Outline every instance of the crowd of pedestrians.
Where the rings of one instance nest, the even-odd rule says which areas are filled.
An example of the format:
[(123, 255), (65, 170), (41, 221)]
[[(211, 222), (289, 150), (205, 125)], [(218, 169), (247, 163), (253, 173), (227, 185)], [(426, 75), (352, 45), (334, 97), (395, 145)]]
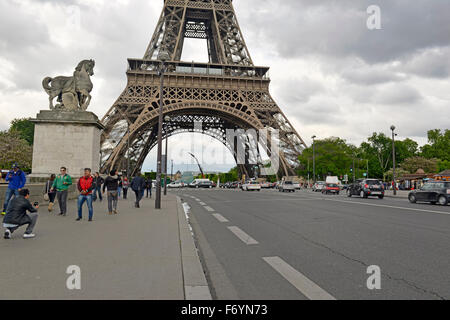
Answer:
[[(77, 181), (76, 186), (79, 193), (77, 200), (77, 221), (83, 220), (83, 207), (86, 202), (89, 222), (93, 222), (94, 212), (94, 208), (93, 203), (98, 199), (101, 203), (105, 194), (107, 199), (109, 215), (118, 215), (118, 201), (123, 194), (123, 199), (127, 199), (129, 187), (134, 191), (136, 199), (134, 204), (135, 208), (140, 208), (140, 202), (147, 191), (147, 198), (152, 196), (152, 179), (145, 179), (139, 172), (130, 182), (128, 177), (121, 177), (116, 170), (111, 170), (109, 174), (104, 180), (97, 171), (93, 176), (90, 168), (86, 168), (82, 177)], [(39, 202), (32, 204), (29, 199), (30, 197), (30, 191), (25, 188), (26, 182), (26, 177), (24, 173), (17, 164), (14, 164), (11, 170), (6, 177), (8, 184), (3, 205), (2, 216), (4, 216), (3, 223), (5, 230), (4, 239), (11, 239), (12, 234), (21, 226), (27, 226), (24, 236), (25, 239), (34, 238), (33, 231), (37, 222), (38, 216)], [(67, 216), (67, 204), (70, 188), (73, 183), (73, 178), (68, 174), (67, 168), (61, 167), (59, 175), (52, 174), (49, 179), (45, 184), (43, 192), (43, 199), (49, 203), (48, 210), (51, 214), (54, 210), (55, 201), (58, 201), (59, 207), (59, 216)]]

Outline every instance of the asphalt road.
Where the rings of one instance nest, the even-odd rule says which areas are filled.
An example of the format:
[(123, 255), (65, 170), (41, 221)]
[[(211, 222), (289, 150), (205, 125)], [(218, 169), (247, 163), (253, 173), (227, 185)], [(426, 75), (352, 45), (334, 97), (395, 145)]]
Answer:
[[(374, 199), (348, 198), (344, 196), (325, 196), (307, 191), (285, 194), (270, 190), (259, 192), (246, 192), (230, 190), (184, 190), (175, 191), (191, 208), (190, 217), (213, 296), (218, 299), (274, 300), (333, 299), (450, 299), (450, 206), (445, 207), (422, 204), (411, 204), (405, 199)], [(381, 274), (381, 288), (369, 290), (367, 283), (370, 276), (367, 269), (372, 266), (379, 267)], [(375, 284), (372, 277), (370, 283)]]

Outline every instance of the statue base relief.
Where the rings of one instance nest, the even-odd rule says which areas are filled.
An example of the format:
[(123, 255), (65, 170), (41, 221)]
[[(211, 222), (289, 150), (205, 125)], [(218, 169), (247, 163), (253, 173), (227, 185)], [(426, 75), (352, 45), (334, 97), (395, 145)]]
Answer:
[(36, 181), (47, 178), (52, 174), (59, 174), (61, 167), (66, 167), (70, 175), (76, 179), (82, 176), (85, 168), (91, 168), (93, 173), (99, 171), (100, 163), (100, 139), (102, 131), (104, 127), (94, 113), (80, 110), (75, 111), (55, 110), (43, 110), (37, 115), (36, 119), (31, 120), (35, 125), (32, 172), (30, 176), (31, 180)]

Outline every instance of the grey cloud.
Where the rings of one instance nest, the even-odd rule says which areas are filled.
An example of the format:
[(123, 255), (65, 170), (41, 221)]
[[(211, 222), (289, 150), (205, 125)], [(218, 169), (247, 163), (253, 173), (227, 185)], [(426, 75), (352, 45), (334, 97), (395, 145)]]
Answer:
[[(327, 1), (287, 0), (274, 2), (270, 1), (251, 0), (238, 4), (255, 13), (254, 19), (246, 23), (246, 28), (252, 29), (259, 37), (260, 42), (264, 45), (269, 42), (282, 57), (295, 57), (313, 54), (319, 54), (327, 56), (346, 56), (351, 55), (362, 58), (365, 62), (374, 63), (392, 61), (423, 48), (446, 46), (450, 44), (450, 2), (442, 0), (431, 1), (423, 0), (416, 0), (412, 5), (410, 1), (402, 0), (395, 0)], [(382, 30), (371, 31), (367, 29), (366, 24), (368, 16), (365, 10), (374, 3), (380, 6), (382, 11)]]
[(405, 72), (411, 73), (422, 77), (433, 78), (438, 78), (442, 79), (450, 77), (450, 46), (443, 48), (432, 48), (427, 50), (423, 50), (420, 52), (412, 56), (409, 60), (405, 61), (399, 69)]

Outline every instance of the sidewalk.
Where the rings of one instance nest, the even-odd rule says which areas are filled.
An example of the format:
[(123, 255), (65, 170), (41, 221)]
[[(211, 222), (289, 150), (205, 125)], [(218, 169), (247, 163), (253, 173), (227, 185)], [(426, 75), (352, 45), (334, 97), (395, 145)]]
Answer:
[[(84, 220), (76, 223), (76, 201), (69, 201), (68, 217), (61, 217), (54, 214), (49, 214), (45, 206), (39, 210), (39, 220), (35, 230), (37, 238), (29, 240), (22, 239), (23, 227), (15, 233), (12, 240), (3, 240), (3, 227), (0, 242), (0, 299), (110, 299), (181, 300), (185, 299), (185, 284), (182, 257), (195, 255), (183, 253), (182, 248), (192, 241), (180, 227), (187, 224), (185, 215), (175, 195), (170, 195), (163, 197), (162, 210), (158, 211), (154, 210), (154, 201), (143, 198), (140, 210), (133, 207), (134, 194), (130, 200), (119, 200), (119, 214), (114, 216), (107, 215), (107, 202), (94, 204), (94, 222), (87, 222), (87, 208), (84, 207)], [(73, 265), (79, 266), (81, 270), (81, 290), (68, 290), (66, 284), (70, 274), (66, 274), (67, 268)], [(204, 276), (201, 269), (190, 270), (198, 276), (199, 272)]]
[(412, 191), (408, 191), (398, 190), (397, 192), (397, 196), (394, 196), (393, 194), (393, 190), (387, 190), (385, 191), (385, 195), (386, 197), (397, 198), (403, 198), (407, 199), (409, 194)]

